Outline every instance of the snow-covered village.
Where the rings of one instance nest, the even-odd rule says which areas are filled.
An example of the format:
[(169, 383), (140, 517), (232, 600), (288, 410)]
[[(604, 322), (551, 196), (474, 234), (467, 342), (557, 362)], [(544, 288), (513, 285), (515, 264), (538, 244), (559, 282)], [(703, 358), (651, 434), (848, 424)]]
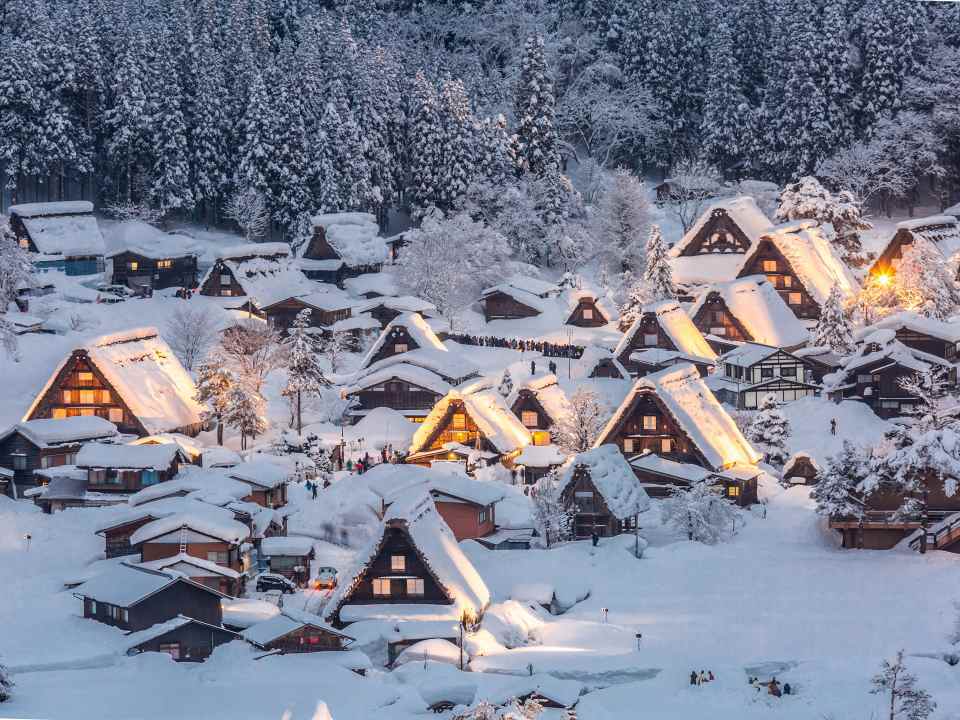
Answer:
[(416, 720), (960, 720), (960, 3), (879, 0), (4, 0), (0, 15), (0, 718), (63, 720)]

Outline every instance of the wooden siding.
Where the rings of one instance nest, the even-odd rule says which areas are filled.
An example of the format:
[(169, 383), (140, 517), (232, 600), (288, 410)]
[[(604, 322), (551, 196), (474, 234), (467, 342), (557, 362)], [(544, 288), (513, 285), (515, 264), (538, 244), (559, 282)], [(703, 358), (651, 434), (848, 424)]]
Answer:
[(540, 314), (538, 310), (522, 303), (502, 292), (497, 291), (485, 297), (482, 302), (484, 309), (484, 315), (487, 322), (498, 319), (517, 319), (536, 316)]
[(582, 466), (574, 469), (573, 477), (561, 493), (561, 500), (565, 508), (573, 514), (574, 535), (576, 539), (588, 538), (595, 533), (602, 537), (613, 536), (632, 528), (632, 522), (622, 522), (611, 513), (602, 495), (594, 485), (588, 469)]
[(754, 339), (738, 319), (731, 313), (720, 293), (711, 292), (692, 319), (695, 326), (700, 330), (703, 335), (714, 335), (735, 342), (744, 342), (753, 341)]
[(231, 269), (221, 260), (217, 260), (214, 266), (199, 289), (199, 294), (206, 296), (221, 297), (244, 297), (246, 294), (242, 287), (237, 281)]
[[(581, 298), (565, 324), (581, 327), (600, 327), (606, 324), (610, 321), (597, 306), (593, 298)], [(589, 313), (590, 317), (585, 316)]]
[(604, 378), (623, 379), (619, 370), (610, 358), (604, 358), (598, 362), (590, 374), (590, 378)]
[(737, 277), (744, 277), (758, 275), (764, 275), (798, 319), (818, 319), (820, 315), (820, 307), (810, 294), (787, 260), (772, 241), (768, 239), (762, 239), (751, 257)]
[(330, 260), (341, 260), (342, 258), (329, 242), (326, 238), (325, 227), (317, 225), (313, 229), (313, 233), (309, 243), (302, 256), (304, 259), (319, 260), (323, 261)]
[(465, 501), (461, 502), (436, 498), (435, 503), (438, 512), (453, 532), (457, 541), (480, 538), (491, 534), (496, 530), (495, 515), (495, 505), (482, 506), (472, 502)]
[(211, 624), (220, 625), (222, 620), (221, 598), (217, 595), (196, 587), (187, 582), (177, 581), (140, 602), (127, 608), (127, 618), (126, 622), (114, 618), (110, 613), (110, 606), (97, 602), (95, 610), (90, 598), (84, 598), (84, 617), (92, 619), (130, 631), (142, 630), (171, 619), (181, 614)]
[(326, 328), (341, 320), (351, 318), (351, 308), (346, 308), (334, 311), (323, 310), (310, 306), (298, 298), (290, 298), (265, 308), (263, 312), (269, 324), (279, 332), (287, 332), (292, 325), (297, 315), (304, 309), (310, 309), (310, 327), (319, 328)]
[[(900, 380), (914, 376), (914, 371), (897, 364), (891, 364), (888, 358), (879, 358), (874, 363), (858, 368), (847, 375), (845, 384), (850, 385), (834, 393), (835, 397), (858, 400), (869, 405), (876, 415), (885, 419), (902, 415), (914, 407), (918, 402), (917, 398), (907, 393), (900, 385)], [(957, 370), (953, 366), (948, 373), (947, 380), (949, 385), (956, 386)]]
[[(672, 460), (706, 466), (701, 455), (687, 436), (671, 417), (654, 392), (642, 392), (637, 394), (631, 406), (624, 415), (620, 423), (604, 442), (616, 444), (627, 458), (647, 451)], [(655, 425), (648, 420), (648, 428), (644, 428), (644, 417), (655, 419)]]
[(402, 412), (414, 410), (422, 411), (418, 416), (426, 416), (431, 408), (443, 397), (438, 393), (418, 386), (398, 378), (393, 378), (389, 380), (348, 395), (357, 399), (358, 403), (357, 409), (372, 410), (379, 407), (387, 407)]
[(489, 443), (466, 409), (463, 402), (458, 400), (454, 400), (450, 403), (444, 416), (433, 431), (424, 446), (419, 452), (424, 452), (434, 450), (441, 450), (446, 443), (454, 442), (465, 446), (493, 452), (497, 452), (495, 448)]
[[(537, 398), (535, 393), (529, 389), (523, 389), (519, 391), (516, 399), (512, 405), (511, 410), (526, 428), (531, 431), (537, 430), (548, 431), (554, 425), (554, 420), (544, 408)], [(534, 413), (537, 421), (533, 424), (524, 423), (524, 413)]]
[(932, 336), (903, 327), (895, 331), (895, 338), (907, 346), (936, 356), (951, 362), (957, 361), (957, 343)]
[(311, 625), (306, 625), (265, 645), (264, 648), (268, 650), (278, 650), (284, 653), (302, 653), (324, 651), (335, 651), (344, 649), (345, 640), (343, 636), (331, 632), (327, 629)]
[(637, 375), (641, 366), (629, 360), (629, 355), (634, 352), (655, 348), (672, 351), (678, 351), (669, 335), (665, 332), (658, 322), (656, 312), (644, 312), (639, 319), (639, 325), (630, 342), (617, 358), (632, 375)]
[(715, 208), (704, 224), (683, 250), (682, 256), (707, 255), (717, 253), (744, 253), (749, 250), (751, 242), (739, 226), (728, 214), (724, 208)]
[(390, 333), (376, 353), (370, 360), (370, 365), (386, 358), (394, 356), (412, 350), (419, 349), (420, 345), (415, 341), (405, 327), (401, 326), (391, 328)]
[(107, 530), (103, 532), (105, 543), (105, 555), (107, 559), (134, 554), (140, 554), (139, 548), (134, 548), (130, 543), (130, 538), (137, 529), (156, 519), (150, 516)]
[[(33, 471), (72, 464), (82, 444), (78, 442), (40, 449), (18, 431), (14, 431), (10, 436), (0, 442), (0, 466), (12, 470), (18, 494), (22, 495), (22, 491), (40, 484)], [(9, 487), (6, 492), (12, 494), (13, 488)]]
[[(127, 251), (112, 257), (113, 267), (112, 283), (135, 286), (147, 286), (157, 289), (176, 287), (193, 288), (197, 283), (197, 256), (163, 259), (151, 258)], [(170, 263), (170, 267), (160, 267), (161, 262)]]
[(135, 649), (141, 652), (169, 652), (174, 649), (178, 655), (174, 659), (178, 662), (201, 662), (210, 656), (214, 648), (238, 638), (235, 634), (225, 629), (202, 623), (189, 623), (137, 645)]

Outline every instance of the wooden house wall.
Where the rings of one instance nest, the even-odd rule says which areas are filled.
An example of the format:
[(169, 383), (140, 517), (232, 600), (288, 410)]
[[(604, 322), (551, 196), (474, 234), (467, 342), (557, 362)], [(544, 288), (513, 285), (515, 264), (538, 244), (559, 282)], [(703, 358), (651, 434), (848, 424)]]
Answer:
[(596, 488), (587, 469), (580, 467), (575, 469), (572, 479), (561, 493), (561, 500), (565, 508), (573, 514), (574, 535), (577, 539), (588, 537), (595, 533), (602, 537), (609, 537), (620, 533), (623, 529), (623, 524), (610, 511), (602, 495)]
[[(554, 420), (546, 411), (538, 400), (534, 392), (528, 389), (525, 389), (520, 391), (511, 408), (512, 411), (525, 427), (530, 430), (548, 430), (554, 425)], [(528, 424), (524, 422), (524, 411), (536, 414), (536, 424)]]
[(910, 230), (902, 228), (897, 230), (894, 236), (881, 253), (874, 263), (871, 269), (871, 274), (877, 274), (884, 273), (895, 274), (906, 248), (913, 243), (913, 235)]
[[(465, 446), (486, 450), (495, 451), (467, 411), (463, 403), (459, 401), (451, 401), (445, 416), (437, 425), (422, 451), (442, 449), (446, 443), (455, 442)], [(463, 428), (454, 428), (455, 422), (454, 418), (459, 415), (464, 415)]]
[(130, 543), (130, 538), (135, 531), (155, 519), (151, 516), (108, 530), (104, 533), (105, 549), (105, 555), (107, 559), (134, 554), (139, 554), (139, 548), (133, 548)]
[(789, 480), (793, 478), (803, 478), (805, 484), (814, 484), (818, 477), (818, 473), (815, 467), (809, 458), (797, 458), (794, 463), (789, 472), (784, 474), (784, 480)]
[(349, 395), (358, 399), (358, 409), (371, 410), (380, 407), (388, 407), (398, 411), (423, 410), (423, 416), (441, 399), (441, 395), (398, 378), (392, 379)]
[[(197, 283), (197, 256), (191, 256), (166, 259), (171, 262), (171, 268), (158, 268), (159, 260), (128, 251), (113, 256), (113, 272), (112, 281), (116, 284), (126, 284), (132, 279), (138, 284), (150, 286), (155, 289), (163, 289), (173, 287), (182, 287), (193, 288)], [(131, 268), (131, 263), (137, 263), (136, 269)]]
[(199, 289), (199, 294), (206, 296), (221, 297), (242, 297), (246, 295), (242, 287), (237, 281), (231, 269), (221, 260), (217, 260), (213, 268), (207, 276), (204, 283)]
[(285, 653), (296, 653), (343, 650), (344, 646), (344, 638), (323, 628), (307, 625), (267, 644), (264, 649), (271, 650), (279, 650)]
[(725, 209), (716, 208), (691, 241), (682, 252), (682, 256), (690, 256), (720, 253), (746, 253), (750, 247), (751, 242), (736, 222), (730, 217)]
[(326, 328), (338, 321), (348, 319), (351, 315), (351, 309), (347, 308), (335, 311), (328, 311), (314, 308), (295, 298), (291, 298), (275, 304), (264, 310), (268, 323), (279, 332), (287, 332), (300, 312), (305, 309), (311, 309), (309, 326), (316, 328)]
[(88, 489), (93, 491), (104, 492), (133, 493), (149, 486), (170, 480), (178, 473), (179, 465), (179, 458), (174, 458), (169, 467), (162, 471), (135, 469), (101, 468), (91, 468), (87, 469)]
[[(224, 541), (212, 539), (203, 542), (193, 541), (186, 543), (186, 554), (208, 561), (208, 553), (226, 553), (228, 562), (224, 566), (239, 572), (244, 571), (238, 547)], [(163, 559), (176, 556), (180, 551), (180, 542), (160, 542), (153, 540), (141, 543), (141, 561), (145, 562)]]
[[(374, 559), (368, 564), (356, 586), (343, 604), (452, 604), (452, 600), (432, 576), (417, 553), (406, 532), (398, 527), (387, 527), (384, 532), (384, 537), (380, 550)], [(391, 593), (389, 597), (377, 596), (373, 595), (373, 580), (378, 578), (404, 578), (391, 580)], [(406, 592), (406, 581), (407, 577), (423, 579), (424, 583), (424, 596), (409, 596)], [(392, 555), (402, 555), (405, 559), (405, 570), (401, 572), (390, 569)]]
[[(142, 425), (113, 387), (89, 358), (85, 350), (75, 350), (28, 418), (28, 420), (85, 415), (95, 415), (114, 423), (120, 432), (144, 436), (148, 434)], [(80, 402), (79, 391), (94, 391), (93, 402)], [(92, 372), (92, 378), (84, 380), (80, 379), (80, 372)], [(70, 402), (66, 401), (65, 391), (70, 391)]]
[[(12, 470), (18, 493), (40, 484), (34, 473), (35, 470), (72, 464), (81, 446), (80, 443), (68, 444), (50, 448), (39, 448), (19, 432), (16, 431), (0, 442), (0, 466)], [(16, 467), (19, 461), (14, 458), (22, 458), (22, 467)], [(12, 487), (6, 491), (12, 494)]]
[[(412, 350), (419, 349), (420, 345), (415, 341), (405, 327), (399, 326), (391, 328), (389, 335), (370, 361), (371, 364), (390, 357)], [(407, 349), (398, 348), (398, 345), (402, 346), (405, 345)]]
[(470, 502), (457, 502), (449, 500), (435, 499), (435, 505), (438, 512), (453, 532), (458, 541), (480, 538), (491, 534), (496, 530), (495, 513), (495, 505), (484, 506)]
[[(704, 462), (698, 451), (662, 405), (655, 394), (649, 392), (637, 395), (631, 408), (629, 408), (621, 423), (604, 442), (616, 444), (628, 458), (647, 450), (663, 457), (681, 462), (691, 463), (703, 466)], [(644, 430), (643, 425), (644, 416), (656, 418), (656, 429)], [(670, 449), (665, 451), (665, 440), (669, 441)]]
[(380, 323), (382, 329), (386, 328), (388, 324), (401, 314), (400, 311), (387, 307), (384, 305), (379, 305), (365, 312)]
[[(673, 351), (677, 350), (676, 345), (658, 322), (656, 313), (646, 312), (639, 318), (639, 326), (630, 343), (617, 358), (632, 375), (636, 375), (640, 369), (639, 365), (629, 359), (630, 353), (655, 348)], [(647, 340), (654, 342), (655, 336), (655, 344), (647, 344)]]
[(209, 657), (214, 648), (236, 639), (236, 635), (224, 629), (198, 623), (189, 623), (138, 645), (136, 649), (142, 652), (166, 652), (166, 648), (161, 649), (161, 646), (177, 645), (178, 653), (177, 662), (200, 662)]
[(95, 612), (90, 598), (84, 598), (84, 617), (92, 619), (130, 631), (142, 630), (171, 619), (180, 614), (215, 625), (221, 625), (222, 615), (220, 596), (179, 580), (127, 609), (127, 622), (122, 622), (114, 619), (109, 613), (110, 606), (97, 601)]
[(341, 260), (342, 258), (329, 242), (326, 238), (325, 228), (321, 226), (314, 226), (312, 235), (308, 246), (304, 251), (302, 257), (306, 259), (317, 260)]
[(794, 382), (790, 378), (767, 383), (760, 388), (740, 390), (737, 407), (743, 409), (754, 409), (758, 408), (766, 396), (772, 394), (780, 404), (794, 401), (808, 397), (814, 397), (817, 392), (816, 388)]
[[(856, 398), (868, 404), (879, 417), (888, 418), (900, 415), (917, 404), (918, 400), (900, 387), (900, 379), (913, 377), (914, 371), (899, 365), (888, 365), (889, 361), (885, 359), (879, 359), (873, 364), (859, 368), (847, 375), (846, 381), (852, 386), (843, 389), (841, 394), (845, 398)], [(956, 385), (956, 368), (951, 368), (947, 380), (950, 385)]]
[(713, 335), (737, 342), (748, 342), (754, 339), (729, 310), (723, 298), (717, 293), (711, 293), (692, 319), (695, 326), (705, 335)]
[(622, 379), (620, 371), (618, 369), (610, 358), (604, 358), (598, 362), (590, 374), (590, 378), (603, 378)]
[(769, 239), (763, 239), (737, 277), (745, 277), (755, 275), (764, 275), (795, 315), (801, 319), (818, 319), (820, 315), (820, 306), (812, 297), (779, 249)]
[[(604, 325), (609, 321), (598, 307), (592, 298), (581, 298), (565, 324), (581, 327), (600, 327)], [(592, 316), (589, 318), (585, 317), (584, 310), (589, 310)]]
[(538, 310), (522, 303), (502, 292), (494, 292), (483, 299), (485, 321), (500, 319), (516, 319), (536, 316), (540, 314)]
[(951, 362), (957, 361), (957, 343), (918, 332), (903, 327), (896, 330), (895, 335), (897, 340), (909, 347), (931, 354)]
[(243, 500), (255, 503), (263, 507), (271, 509), (281, 508), (287, 504), (287, 483), (283, 483), (273, 488), (252, 488), (251, 493)]
[(777, 352), (752, 366), (746, 367), (728, 363), (724, 365), (724, 376), (754, 384), (780, 377), (799, 382), (814, 382), (813, 373), (802, 360), (783, 350), (778, 350)]

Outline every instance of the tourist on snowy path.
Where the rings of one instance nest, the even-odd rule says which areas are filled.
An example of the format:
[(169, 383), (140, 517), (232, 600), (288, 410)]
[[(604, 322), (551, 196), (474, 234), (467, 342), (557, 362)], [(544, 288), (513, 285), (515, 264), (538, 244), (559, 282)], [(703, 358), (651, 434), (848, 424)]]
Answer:
[(318, 496), (318, 488), (316, 484), (312, 484), (312, 496), (314, 500), (316, 500)]
[(830, 425), (831, 435), (836, 436), (837, 432), (837, 422), (836, 418), (832, 418), (830, 422)]
[(789, 683), (785, 683), (784, 685), (783, 692), (784, 695), (790, 695), (792, 691), (791, 685)]
[(530, 374), (533, 375), (536, 373), (536, 365), (535, 361), (531, 361), (530, 366)]
[(697, 684), (697, 675), (695, 671), (691, 671), (690, 676), (690, 685), (694, 686), (695, 685)]

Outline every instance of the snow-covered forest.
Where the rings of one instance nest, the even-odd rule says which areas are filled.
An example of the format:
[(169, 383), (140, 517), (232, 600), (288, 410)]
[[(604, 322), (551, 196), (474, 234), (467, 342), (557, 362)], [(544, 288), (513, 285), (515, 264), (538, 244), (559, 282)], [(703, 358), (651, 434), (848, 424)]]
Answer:
[[(957, 106), (952, 99), (960, 68), (960, 11), (956, 4), (868, 0), (747, 0), (732, 5), (708, 0), (522, 0), (459, 2), (440, 0), (136, 0), (5, 0), (0, 18), (0, 150), (8, 189), (15, 200), (59, 199), (75, 186), (101, 205), (222, 220), (228, 199), (240, 189), (254, 188), (264, 196), (276, 232), (295, 240), (308, 212), (366, 210), (385, 217), (388, 211), (481, 206), (488, 183), (516, 185), (512, 202), (535, 209), (548, 226), (578, 213), (567, 175), (588, 201), (598, 193), (606, 172), (622, 166), (652, 178), (693, 171), (725, 180), (752, 178), (781, 183), (812, 173), (870, 203), (912, 205), (923, 191), (948, 200), (960, 162)], [(524, 238), (529, 254), (544, 262), (559, 262), (565, 241)]]

